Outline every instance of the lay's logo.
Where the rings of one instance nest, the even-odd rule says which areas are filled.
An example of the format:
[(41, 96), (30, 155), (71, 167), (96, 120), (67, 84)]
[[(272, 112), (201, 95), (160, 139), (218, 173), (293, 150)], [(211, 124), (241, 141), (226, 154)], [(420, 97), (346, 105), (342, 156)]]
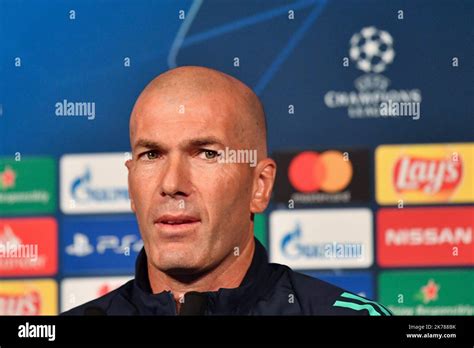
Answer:
[(376, 191), (377, 201), (381, 204), (399, 204), (401, 200), (404, 203), (446, 203), (450, 202), (457, 203), (474, 201), (474, 146), (470, 144), (435, 144), (431, 145), (386, 145), (378, 147), (376, 151)]
[(36, 291), (32, 291), (24, 294), (0, 294), (0, 312), (3, 315), (40, 315), (40, 309), (41, 301), (39, 293)]
[(25, 279), (23, 280), (0, 280), (0, 316), (7, 315), (57, 315), (57, 283), (51, 279)]
[(462, 163), (460, 157), (455, 161), (451, 159), (437, 159), (417, 158), (405, 156), (396, 161), (394, 172), (394, 185), (397, 192), (410, 191), (421, 191), (427, 194), (436, 194), (442, 191), (451, 191), (457, 187), (461, 180), (462, 172)]

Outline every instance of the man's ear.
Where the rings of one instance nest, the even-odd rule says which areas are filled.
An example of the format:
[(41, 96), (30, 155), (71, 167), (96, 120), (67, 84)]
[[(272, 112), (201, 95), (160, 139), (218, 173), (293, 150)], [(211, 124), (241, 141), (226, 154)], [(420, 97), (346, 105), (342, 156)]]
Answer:
[(276, 175), (276, 165), (275, 161), (270, 158), (266, 158), (258, 163), (255, 169), (254, 175), (255, 175), (253, 184), (252, 193), (252, 197), (250, 205), (250, 211), (253, 213), (260, 213), (264, 211), (268, 205), (270, 200), (275, 179)]
[(128, 171), (128, 191), (131, 204), (131, 210), (135, 213), (136, 213), (135, 204), (132, 196), (131, 189), (131, 180), (130, 175), (131, 177), (131, 171), (134, 164), (133, 159), (129, 159), (125, 161), (125, 166), (127, 167)]

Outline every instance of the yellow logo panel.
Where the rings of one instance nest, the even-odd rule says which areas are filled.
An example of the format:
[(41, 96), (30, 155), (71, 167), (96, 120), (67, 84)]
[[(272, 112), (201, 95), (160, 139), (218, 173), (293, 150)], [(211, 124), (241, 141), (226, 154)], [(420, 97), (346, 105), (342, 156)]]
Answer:
[(16, 280), (0, 281), (0, 315), (58, 315), (57, 303), (58, 299), (57, 290), (57, 284), (54, 280), (44, 279), (38, 280), (33, 279), (29, 280)]
[(382, 205), (398, 205), (400, 201), (404, 204), (410, 204), (465, 203), (474, 202), (474, 143), (447, 143), (445, 144), (389, 145), (382, 145), (377, 148), (375, 156), (376, 174), (376, 198), (378, 203)]

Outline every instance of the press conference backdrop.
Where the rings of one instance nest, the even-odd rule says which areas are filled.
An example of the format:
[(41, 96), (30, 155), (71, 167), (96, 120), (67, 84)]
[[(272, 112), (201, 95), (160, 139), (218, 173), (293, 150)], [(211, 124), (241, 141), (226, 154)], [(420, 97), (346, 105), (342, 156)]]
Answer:
[(30, 1), (1, 0), (0, 178), (0, 314), (56, 314), (106, 293), (133, 277), (135, 257), (143, 245), (135, 218), (130, 211), (124, 162), (129, 155), (128, 120), (133, 103), (144, 86), (156, 75), (176, 66), (201, 65), (221, 70), (249, 84), (264, 102), (268, 120), (269, 148), (279, 167), (270, 209), (256, 218), (256, 235), (266, 246), (272, 262), (284, 263), (296, 269), (384, 303), (396, 314), (419, 315), (474, 315), (473, 231), (474, 219), (474, 109), (473, 105), (474, 1), (336, 1), (332, 0), (272, 1), (163, 1)]

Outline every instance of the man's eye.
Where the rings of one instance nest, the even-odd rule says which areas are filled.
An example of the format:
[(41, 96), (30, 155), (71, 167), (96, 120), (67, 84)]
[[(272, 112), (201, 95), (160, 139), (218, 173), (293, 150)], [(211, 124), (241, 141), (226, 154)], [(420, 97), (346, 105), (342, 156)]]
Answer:
[(157, 152), (155, 151), (149, 151), (144, 154), (148, 160), (153, 160), (158, 158), (159, 156)]
[(201, 155), (204, 155), (204, 159), (210, 160), (213, 159), (217, 158), (219, 155), (217, 151), (209, 150), (202, 150), (201, 153)]

